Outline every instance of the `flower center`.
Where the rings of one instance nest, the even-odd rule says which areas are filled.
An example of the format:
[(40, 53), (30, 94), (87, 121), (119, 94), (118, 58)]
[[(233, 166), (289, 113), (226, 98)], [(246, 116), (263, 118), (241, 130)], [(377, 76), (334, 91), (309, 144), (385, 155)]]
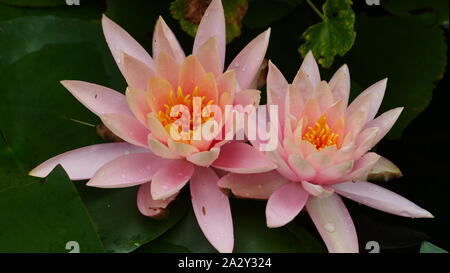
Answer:
[(339, 135), (331, 132), (325, 115), (321, 115), (313, 127), (311, 126), (308, 127), (306, 133), (303, 135), (302, 140), (305, 140), (311, 143), (315, 146), (318, 151), (328, 146), (337, 145), (337, 139)]
[[(214, 103), (214, 100), (210, 100), (206, 102), (206, 97), (204, 96), (199, 97), (199, 88), (200, 87), (196, 86), (191, 94), (183, 94), (182, 87), (178, 86), (176, 94), (172, 89), (169, 93), (167, 103), (163, 105), (164, 109), (158, 112), (158, 119), (169, 133), (171, 124), (181, 118), (185, 118), (181, 112), (178, 113), (178, 115), (171, 115), (172, 108), (178, 105), (182, 105), (186, 106), (189, 111), (190, 133), (192, 134), (194, 119), (193, 110), (194, 112), (194, 98), (199, 98), (199, 109), (200, 111), (205, 108), (205, 107)], [(202, 124), (209, 120), (212, 117), (205, 117), (201, 116), (200, 123)]]

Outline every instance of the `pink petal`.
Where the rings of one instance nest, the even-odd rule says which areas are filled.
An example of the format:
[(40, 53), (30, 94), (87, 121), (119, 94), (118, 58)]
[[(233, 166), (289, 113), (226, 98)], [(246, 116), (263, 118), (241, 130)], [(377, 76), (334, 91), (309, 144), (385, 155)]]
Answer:
[(290, 182), (276, 171), (270, 171), (270, 172), (255, 174), (239, 174), (229, 173), (221, 178), (218, 183), (219, 188), (227, 189), (231, 190), (234, 196), (241, 198), (247, 198), (267, 200), (274, 191), (283, 185)]
[(171, 86), (172, 86), (172, 90), (176, 91), (177, 88), (179, 83), (180, 65), (180, 64), (176, 62), (173, 58), (165, 52), (161, 52), (158, 56), (157, 60), (156, 61), (156, 73), (159, 77), (163, 78), (169, 82), (170, 82)]
[(139, 121), (145, 126), (147, 126), (147, 115), (150, 111), (150, 108), (147, 102), (147, 97), (146, 92), (139, 89), (136, 89), (130, 87), (126, 89), (126, 96), (129, 107), (138, 121)]
[(172, 159), (177, 159), (182, 158), (170, 149), (166, 145), (162, 143), (158, 140), (154, 138), (154, 137), (151, 133), (148, 138), (148, 148), (155, 154), (163, 158)]
[(264, 156), (264, 154), (257, 150), (253, 147), (245, 143), (241, 142), (232, 142), (221, 147), (221, 151), (218, 159), (211, 165), (217, 168), (236, 173), (257, 173), (266, 172), (274, 169), (277, 167), (271, 161)]
[[(348, 116), (345, 120), (345, 131), (343, 135), (346, 135), (351, 132), (353, 136), (357, 136), (364, 127), (367, 114), (367, 112), (363, 112), (366, 110), (357, 110), (359, 111), (352, 112), (350, 116)], [(369, 98), (371, 97), (366, 97)]]
[(270, 61), (268, 63), (267, 88), (267, 105), (278, 105), (278, 113), (280, 113), (278, 116), (279, 123), (281, 128), (284, 128), (285, 115), (286, 107), (285, 102), (288, 91), (288, 83), (279, 69)]
[(279, 154), (275, 151), (269, 151), (264, 154), (277, 166), (277, 171), (283, 176), (287, 179), (294, 181), (295, 181), (299, 178), (297, 176), (289, 166)]
[(122, 51), (121, 52), (121, 58), (123, 66), (123, 74), (127, 82), (128, 86), (136, 88), (143, 90), (146, 90), (147, 82), (150, 77), (154, 74), (153, 70), (149, 68), (146, 64), (131, 56)]
[(302, 63), (300, 68), (304, 71), (311, 83), (313, 88), (315, 89), (320, 82), (320, 74), (318, 66), (311, 51), (309, 51), (306, 56)]
[(279, 69), (269, 60), (268, 65), (267, 85), (267, 89), (271, 91), (268, 92), (268, 99), (267, 97), (268, 104), (283, 106), (286, 95), (288, 91), (288, 83)]
[(153, 112), (152, 112), (147, 115), (147, 121), (148, 127), (152, 133), (152, 137), (164, 143), (166, 143), (169, 138), (170, 138), (169, 134), (158, 119), (155, 113)]
[(197, 53), (195, 54), (201, 64), (204, 68), (206, 72), (211, 72), (217, 77), (222, 74), (223, 67), (223, 63), (221, 59), (220, 59), (218, 46), (216, 37), (212, 37), (206, 41), (199, 49)]
[(286, 106), (289, 110), (289, 114), (297, 118), (300, 116), (301, 110), (303, 106), (303, 102), (301, 89), (299, 88), (295, 88), (294, 86), (290, 85), (288, 89), (288, 93), (286, 97), (286, 100), (289, 96), (289, 99), (287, 103), (285, 103)]
[(198, 94), (200, 97), (205, 96), (205, 99), (207, 103), (209, 100), (213, 100), (215, 102), (219, 101), (218, 100), (218, 90), (214, 74), (210, 72), (203, 74), (198, 83), (197, 84), (199, 92), (199, 94)]
[(247, 89), (250, 85), (255, 77), (262, 62), (266, 52), (269, 40), (270, 34), (270, 28), (262, 33), (254, 39), (236, 56), (227, 69), (228, 70), (235, 70), (237, 80), (241, 89)]
[(370, 207), (396, 215), (414, 218), (434, 218), (434, 216), (427, 211), (421, 208), (412, 202), (403, 197), (380, 186), (364, 181), (357, 181), (355, 182), (346, 182), (334, 185), (333, 188), (341, 195), (352, 200)]
[(336, 193), (326, 198), (310, 197), (306, 205), (307, 210), (311, 218), (319, 232), (327, 247), (329, 252), (336, 253), (356, 253), (359, 251), (356, 231), (353, 222), (349, 213), (340, 197)]
[(154, 200), (151, 195), (151, 182), (143, 184), (139, 187), (137, 198), (137, 205), (139, 210), (143, 215), (157, 219), (158, 219), (166, 214), (165, 210), (170, 203), (177, 197), (177, 193), (170, 197), (164, 200)]
[(376, 138), (374, 140), (373, 145), (376, 145), (389, 131), (395, 123), (403, 110), (403, 107), (399, 107), (388, 111), (384, 113), (375, 119), (366, 124), (365, 128), (373, 127), (377, 127), (380, 129), (378, 133)]
[(192, 199), (192, 205), (199, 225), (205, 236), (208, 240), (219, 252), (224, 253), (232, 252), (234, 243), (233, 226), (230, 206), (229, 201), (226, 195), (222, 193), (217, 185), (219, 179), (211, 168), (196, 167), (195, 171), (190, 183), (190, 188)]
[(327, 82), (323, 81), (321, 81), (317, 86), (313, 94), (313, 95), (316, 99), (320, 107), (321, 111), (324, 111), (330, 107), (334, 102), (333, 100), (333, 96), (331, 92), (331, 89)]
[(233, 98), (236, 91), (237, 82), (236, 81), (236, 72), (233, 70), (229, 70), (224, 73), (218, 77), (216, 78), (217, 88), (218, 86), (219, 95), (222, 95), (223, 93), (227, 93), (231, 95)]
[(299, 155), (295, 154), (293, 154), (289, 156), (289, 164), (294, 172), (296, 173), (300, 180), (304, 180), (309, 181), (315, 177), (316, 176), (316, 172), (314, 168), (305, 160)]
[(150, 56), (146, 51), (136, 40), (131, 37), (131, 35), (103, 14), (102, 19), (102, 25), (103, 31), (106, 41), (115, 60), (122, 74), (124, 74), (123, 67), (121, 63), (121, 59), (120, 52), (122, 51), (137, 59), (146, 65), (151, 69), (153, 69), (154, 65), (153, 59)]
[(194, 154), (199, 152), (199, 150), (194, 146), (186, 143), (180, 142), (176, 142), (171, 139), (168, 139), (168, 147), (178, 155), (181, 157), (187, 157)]
[(95, 114), (99, 116), (99, 115), (115, 113), (122, 114), (126, 114), (130, 115), (132, 114), (128, 106), (126, 99), (124, 95), (118, 92), (108, 88), (99, 85), (81, 81), (65, 80), (60, 82), (66, 89), (86, 107)]
[(161, 111), (165, 111), (163, 105), (168, 103), (168, 99), (169, 97), (170, 91), (176, 91), (169, 81), (160, 77), (154, 76), (149, 79), (147, 87), (147, 101), (152, 111), (158, 113), (161, 109)]
[(226, 40), (226, 36), (225, 19), (222, 4), (220, 0), (213, 0), (208, 7), (205, 12), (198, 27), (194, 42), (193, 50), (193, 54), (197, 55), (200, 47), (212, 37), (216, 37), (217, 43), (218, 51), (220, 59), (220, 70), (222, 71), (224, 66), (225, 56)]
[(329, 196), (333, 194), (334, 190), (330, 188), (325, 188), (320, 185), (315, 184), (304, 181), (301, 182), (303, 189), (312, 195), (320, 198), (324, 198)]
[(107, 143), (88, 146), (70, 151), (64, 153), (49, 159), (33, 169), (29, 174), (29, 175), (37, 177), (45, 177), (58, 165), (62, 166), (71, 180), (79, 180), (90, 179), (101, 166), (114, 159), (126, 154), (140, 153), (148, 151), (143, 148), (123, 142), (119, 142), (117, 143)]
[(337, 164), (333, 164), (333, 165), (320, 171), (319, 172), (314, 181), (320, 184), (329, 181), (333, 181), (342, 177), (346, 175), (352, 170), (353, 166), (353, 160), (348, 160)]
[(193, 163), (196, 165), (204, 167), (209, 167), (218, 157), (220, 152), (220, 148), (213, 148), (208, 151), (199, 152), (188, 156), (186, 158), (189, 162)]
[(125, 141), (138, 146), (147, 147), (147, 138), (149, 133), (148, 129), (141, 124), (137, 119), (132, 116), (125, 115), (121, 114), (105, 114), (100, 117), (105, 126), (109, 129), (116, 135)]
[(311, 165), (317, 170), (322, 170), (332, 165), (332, 160), (330, 155), (328, 155), (322, 148), (322, 150), (314, 152), (307, 156), (306, 159), (310, 165)]
[(304, 117), (306, 116), (308, 120), (308, 126), (314, 126), (317, 120), (318, 120), (322, 113), (320, 109), (320, 107), (316, 99), (312, 98), (311, 97), (304, 105), (300, 117)]
[(248, 105), (250, 105), (254, 106), (259, 105), (259, 103), (261, 95), (261, 91), (253, 89), (247, 89), (241, 91), (235, 95), (234, 105), (241, 105), (244, 107)]
[(314, 91), (314, 88), (308, 76), (304, 70), (300, 68), (297, 73), (292, 83), (292, 86), (301, 94), (301, 98), (304, 102), (305, 101), (311, 98)]
[(383, 79), (383, 80), (377, 82), (362, 92), (355, 100), (356, 101), (360, 97), (362, 97), (367, 94), (371, 94), (371, 99), (370, 110), (368, 113), (366, 121), (369, 121), (373, 119), (376, 115), (383, 99), (385, 92), (387, 83), (387, 79)]
[(205, 73), (204, 69), (198, 60), (194, 55), (189, 55), (182, 64), (181, 68), (180, 81), (180, 85), (184, 94), (191, 94), (202, 78)]
[(159, 157), (149, 152), (144, 153), (139, 153), (121, 156), (109, 162), (100, 168), (90, 180), (87, 184), (89, 186), (101, 188), (120, 188), (133, 186), (149, 182), (157, 171), (169, 163), (170, 161)]
[(324, 114), (327, 118), (327, 122), (330, 124), (334, 124), (338, 119), (344, 116), (345, 111), (346, 107), (343, 100), (341, 99), (339, 99), (332, 105), (327, 109), (325, 110)]
[(344, 106), (347, 106), (349, 98), (350, 92), (350, 77), (348, 68), (346, 64), (344, 64), (332, 77), (329, 83), (333, 97), (335, 101), (342, 100), (344, 104)]
[(379, 127), (370, 127), (361, 132), (356, 141), (356, 143), (357, 147), (352, 156), (353, 159), (358, 159), (368, 151), (374, 146), (374, 141), (377, 136), (379, 131)]
[(160, 53), (164, 52), (168, 54), (173, 57), (176, 61), (180, 63), (184, 60), (185, 56), (184, 52), (172, 31), (167, 25), (161, 16), (157, 20), (153, 34), (153, 46), (152, 44), (153, 56), (155, 58), (159, 58)]
[(296, 182), (292, 182), (282, 186), (278, 189), (273, 192), (268, 201), (266, 207), (266, 218), (267, 226), (270, 228), (280, 227), (288, 223), (294, 219), (303, 208), (306, 203), (308, 199), (309, 194), (303, 189), (301, 183)]
[(151, 195), (154, 200), (163, 200), (168, 198), (176, 193), (183, 188), (183, 187), (189, 180), (192, 176), (194, 172), (194, 166), (190, 163), (186, 161), (182, 160), (173, 160), (158, 170), (153, 176), (151, 190)]
[[(359, 180), (365, 178), (375, 165), (380, 157), (378, 154), (371, 152), (366, 154), (354, 163), (353, 170), (347, 175), (336, 180), (336, 181), (332, 183), (335, 184), (338, 182), (348, 181), (353, 180)], [(332, 184), (331, 182), (327, 182), (327, 184)]]

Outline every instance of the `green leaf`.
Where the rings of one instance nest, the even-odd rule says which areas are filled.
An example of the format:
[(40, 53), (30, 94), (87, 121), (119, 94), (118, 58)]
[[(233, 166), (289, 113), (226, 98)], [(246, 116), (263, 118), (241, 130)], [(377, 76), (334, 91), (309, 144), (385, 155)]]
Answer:
[[(103, 67), (102, 57), (91, 42), (74, 43), (90, 36), (86, 23), (78, 20), (62, 20), (52, 17), (31, 17), (11, 20), (0, 23), (1, 40), (0, 51), (9, 53), (0, 56), (0, 87), (2, 98), (0, 102), (0, 126), (3, 141), (0, 150), (2, 164), (0, 170), (3, 178), (0, 182), (0, 191), (12, 186), (27, 184), (34, 180), (26, 175), (33, 167), (49, 158), (65, 151), (95, 143), (98, 139), (93, 128), (75, 122), (70, 119), (75, 119), (95, 123), (97, 118), (73, 98), (58, 82), (64, 79), (84, 79), (92, 82), (105, 83), (109, 77), (98, 67)], [(46, 38), (36, 38), (32, 30), (48, 28)], [(54, 24), (60, 26), (51, 28)], [(71, 34), (65, 34), (70, 30)]]
[(422, 243), (420, 249), (420, 253), (447, 253), (449, 252), (445, 250), (436, 246), (429, 242), (425, 241), (423, 242)]
[(435, 0), (431, 1), (415, 0), (382, 0), (381, 3), (382, 7), (392, 14), (399, 16), (407, 16), (409, 15), (431, 13), (433, 16), (432, 20), (432, 24), (436, 24), (438, 25), (446, 23), (448, 26), (449, 14), (449, 0)]
[(89, 216), (74, 186), (61, 167), (57, 167), (44, 182), (38, 182), (22, 187), (11, 188), (0, 193), (0, 252), (70, 252), (66, 249), (66, 245), (70, 240), (78, 243), (81, 252), (103, 252), (103, 247)]
[(38, 6), (34, 7), (26, 7), (12, 6), (4, 4), (3, 5), (0, 0), (0, 21), (9, 20), (20, 17), (29, 16), (47, 16), (52, 15), (58, 17), (71, 18), (75, 18), (87, 20), (99, 20), (101, 17), (101, 15), (104, 11), (104, 4), (100, 1), (83, 1), (83, 3), (78, 6), (61, 5), (57, 6), (49, 7), (44, 7)]
[[(343, 61), (348, 64), (352, 79), (365, 88), (379, 80), (388, 77), (388, 84), (384, 99), (379, 113), (400, 106), (405, 107), (399, 119), (388, 135), (391, 139), (400, 137), (402, 132), (414, 118), (426, 108), (431, 100), (434, 83), (443, 77), (446, 62), (446, 43), (443, 30), (437, 27), (431, 27), (424, 25), (418, 17), (407, 16), (399, 18), (385, 17), (376, 18), (362, 16), (357, 19), (356, 29), (359, 34), (354, 47), (346, 56)], [(352, 97), (358, 94), (352, 90)]]
[[(276, 253), (299, 252), (323, 252), (324, 249), (321, 243), (302, 228), (292, 224), (292, 232), (286, 227), (271, 229), (266, 226), (265, 217), (265, 202), (250, 200), (231, 199), (235, 239), (235, 243), (234, 252), (241, 253)], [(196, 252), (207, 253), (216, 251), (205, 238), (199, 227), (194, 214), (189, 205), (189, 211), (183, 219), (168, 232), (154, 241), (139, 249), (139, 251), (146, 252), (152, 252), (165, 251), (161, 246), (171, 245), (172, 248), (177, 247), (179, 252)]]
[(306, 41), (300, 46), (299, 51), (303, 57), (311, 50), (318, 61), (323, 67), (328, 68), (333, 64), (335, 56), (338, 55), (342, 56), (351, 49), (355, 40), (356, 34), (354, 30), (355, 15), (351, 7), (353, 1), (349, 0), (327, 0), (323, 6), (323, 21), (310, 27), (304, 32), (302, 36)]
[[(101, 84), (108, 82), (108, 76), (103, 70), (103, 60), (93, 41), (94, 33), (101, 34), (94, 25), (78, 20), (64, 20), (53, 17), (26, 17), (0, 23), (0, 51), (9, 53), (0, 56), (0, 86), (2, 97), (0, 104), (0, 126), (3, 138), (3, 144), (1, 148), (1, 162), (6, 162), (0, 169), (4, 175), (4, 179), (0, 183), (0, 191), (8, 187), (30, 183), (30, 178), (26, 175), (31, 169), (48, 158), (69, 150), (94, 143), (99, 140), (93, 128), (74, 122), (72, 118), (96, 124), (97, 118), (74, 99), (58, 82), (64, 79), (80, 79)], [(34, 30), (45, 30), (46, 36), (35, 35)]]
[[(24, 17), (0, 23), (0, 52), (10, 52), (10, 55), (1, 55), (0, 70), (0, 90), (2, 97), (0, 104), (0, 178), (0, 191), (10, 188), (39, 181), (26, 175), (32, 168), (51, 157), (70, 150), (101, 142), (93, 128), (73, 121), (78, 120), (94, 124), (98, 123), (98, 118), (76, 100), (58, 81), (66, 79), (77, 79), (112, 87), (120, 86), (123, 81), (106, 46), (99, 24), (92, 24), (81, 20), (50, 17)], [(140, 215), (136, 206), (136, 188), (103, 190), (87, 188), (80, 181), (78, 185), (82, 197), (104, 243), (106, 251), (115, 252), (128, 252), (160, 235), (172, 226), (184, 213), (184, 207), (174, 209), (167, 220), (157, 221)], [(36, 34), (33, 30), (45, 31), (45, 37)], [(56, 206), (63, 211), (66, 203), (62, 202)], [(31, 209), (24, 216), (35, 214)]]
[(303, 0), (279, 0), (271, 1), (249, 0), (248, 6), (249, 6), (248, 10), (243, 20), (244, 25), (249, 28), (253, 28), (256, 29), (261, 28), (265, 28), (269, 26), (274, 22), (282, 18), (294, 10)]
[(178, 196), (176, 201), (169, 206), (169, 215), (165, 219), (157, 220), (144, 216), (139, 212), (136, 204), (137, 192), (138, 187), (119, 189), (99, 189), (78, 185), (78, 189), (83, 200), (90, 214), (97, 226), (106, 251), (109, 252), (130, 252), (158, 237), (168, 230), (179, 221), (186, 212), (186, 203), (189, 201), (183, 196)]
[[(181, 28), (192, 37), (194, 37), (203, 14), (209, 3), (209, 1), (197, 1), (175, 0), (170, 5), (170, 9), (173, 19), (179, 20)], [(227, 43), (231, 42), (236, 37), (240, 36), (241, 32), (242, 21), (247, 11), (248, 5), (247, 0), (229, 0), (225, 1), (222, 1), (224, 12), (226, 27), (226, 39)]]

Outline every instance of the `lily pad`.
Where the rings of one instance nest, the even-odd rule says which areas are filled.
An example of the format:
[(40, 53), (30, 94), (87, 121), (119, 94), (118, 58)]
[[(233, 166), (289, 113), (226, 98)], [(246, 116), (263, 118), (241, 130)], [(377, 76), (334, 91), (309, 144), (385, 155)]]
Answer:
[(420, 248), (420, 253), (447, 253), (449, 252), (445, 250), (439, 247), (438, 247), (427, 241), (423, 241)]
[(57, 167), (44, 181), (35, 183), (22, 187), (16, 187), (0, 192), (0, 244), (0, 252), (68, 252), (74, 249), (69, 246), (75, 245), (81, 253), (92, 252), (103, 252), (103, 246), (89, 215), (79, 197), (78, 192), (61, 167)]
[[(360, 16), (355, 26), (358, 35), (354, 47), (345, 57), (343, 61), (348, 64), (351, 76), (360, 86), (367, 87), (379, 80), (388, 77), (387, 89), (379, 113), (397, 107), (405, 107), (399, 119), (389, 133), (388, 138), (399, 138), (402, 132), (414, 118), (426, 108), (431, 100), (435, 82), (442, 78), (447, 60), (446, 54), (447, 48), (443, 30), (437, 27), (432, 27), (424, 25), (419, 18), (410, 16), (398, 18), (388, 17), (374, 17)], [(356, 95), (352, 89), (352, 98)]]

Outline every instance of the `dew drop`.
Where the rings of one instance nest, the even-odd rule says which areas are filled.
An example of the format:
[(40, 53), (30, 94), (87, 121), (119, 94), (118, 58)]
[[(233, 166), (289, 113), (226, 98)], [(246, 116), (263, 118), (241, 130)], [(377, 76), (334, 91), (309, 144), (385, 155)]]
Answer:
[(335, 225), (331, 223), (326, 223), (324, 226), (324, 227), (326, 231), (331, 233), (335, 231)]
[(234, 65), (236, 68), (240, 66), (240, 65), (237, 61)]
[(246, 70), (245, 66), (244, 68), (243, 66), (242, 71), (245, 72)]

